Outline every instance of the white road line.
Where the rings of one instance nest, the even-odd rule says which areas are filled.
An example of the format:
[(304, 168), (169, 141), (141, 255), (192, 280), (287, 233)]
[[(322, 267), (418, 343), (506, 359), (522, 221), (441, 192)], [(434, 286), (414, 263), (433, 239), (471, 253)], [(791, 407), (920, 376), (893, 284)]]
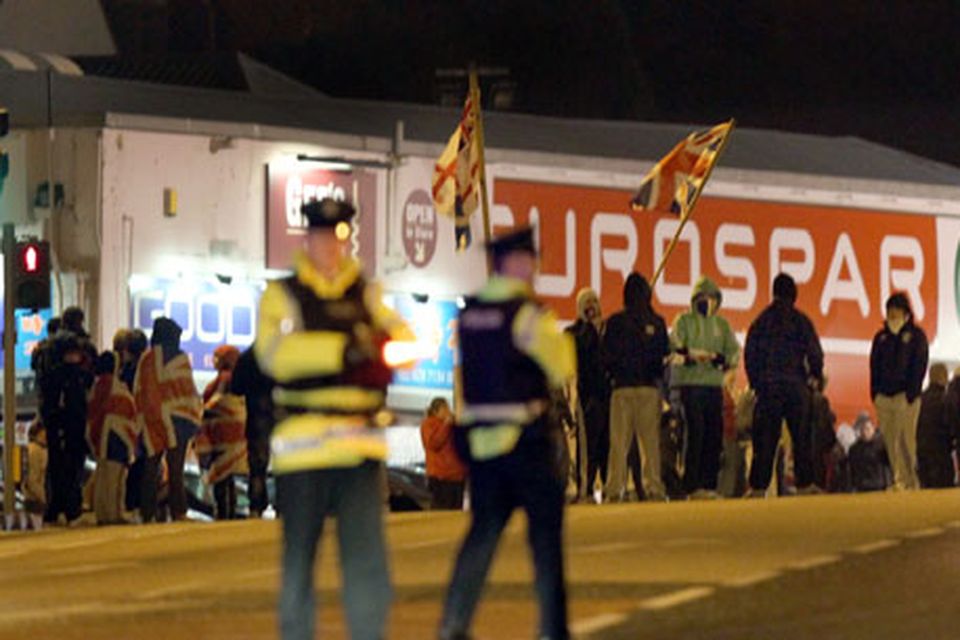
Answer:
[(778, 571), (769, 570), (771, 571), (761, 571), (726, 580), (721, 583), (723, 586), (733, 588), (746, 588), (778, 577), (782, 574)]
[(891, 548), (900, 544), (900, 540), (890, 539), (885, 539), (859, 545), (849, 550), (852, 552), (864, 555)]
[(787, 568), (795, 570), (807, 570), (831, 564), (841, 560), (841, 556), (837, 555), (822, 555), (820, 556), (815, 556), (797, 561), (787, 564)]
[(960, 529), (960, 520), (956, 520), (954, 521), (948, 522), (943, 525), (947, 528), (958, 529)]
[(111, 539), (107, 538), (97, 538), (93, 539), (89, 539), (67, 542), (49, 544), (44, 546), (42, 550), (53, 551), (70, 550), (99, 545), (111, 542)]
[(661, 610), (670, 608), (696, 600), (710, 596), (715, 592), (715, 587), (691, 587), (672, 592), (667, 594), (646, 599), (641, 602), (640, 608), (646, 610)]
[(582, 620), (573, 622), (570, 626), (570, 630), (574, 636), (579, 636), (594, 633), (621, 624), (627, 620), (627, 615), (620, 613), (615, 614), (611, 613), (606, 613)]
[(430, 539), (418, 542), (401, 545), (397, 545), (393, 547), (394, 549), (405, 550), (425, 548), (445, 545), (455, 543), (456, 541), (452, 539), (445, 538), (443, 539)]
[(114, 563), (102, 563), (76, 566), (44, 571), (44, 575), (57, 576), (79, 575), (121, 569), (125, 569), (140, 566), (139, 562), (116, 562)]
[(904, 537), (914, 539), (918, 539), (936, 536), (945, 533), (945, 529), (941, 527), (933, 527), (912, 531), (904, 534)]
[(578, 553), (597, 553), (614, 552), (643, 547), (648, 547), (651, 545), (647, 544), (621, 542), (611, 543), (592, 545), (578, 546), (571, 549), (571, 554)]
[(149, 600), (163, 598), (167, 596), (181, 594), (198, 591), (202, 592), (218, 589), (216, 585), (207, 582), (193, 581), (143, 592), (135, 595), (138, 600)]

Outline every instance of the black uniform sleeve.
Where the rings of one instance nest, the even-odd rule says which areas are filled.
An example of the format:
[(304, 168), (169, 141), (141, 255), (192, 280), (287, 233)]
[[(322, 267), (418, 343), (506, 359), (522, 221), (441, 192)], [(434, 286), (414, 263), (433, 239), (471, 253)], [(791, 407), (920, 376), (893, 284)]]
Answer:
[(662, 380), (664, 376), (666, 364), (666, 359), (670, 352), (669, 338), (665, 322), (661, 317), (657, 316), (655, 324), (656, 330), (652, 346), (651, 373), (656, 374), (652, 377)]

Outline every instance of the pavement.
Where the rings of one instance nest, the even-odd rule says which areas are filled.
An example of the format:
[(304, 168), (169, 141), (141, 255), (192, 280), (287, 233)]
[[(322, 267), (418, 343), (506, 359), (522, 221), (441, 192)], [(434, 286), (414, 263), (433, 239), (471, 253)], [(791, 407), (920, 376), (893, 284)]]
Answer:
[[(958, 638), (956, 619), (960, 599), (960, 490), (653, 504), (577, 505), (568, 509), (566, 540), (571, 626), (577, 638), (714, 638)], [(271, 520), (51, 529), (35, 533), (11, 533), (0, 536), (0, 639), (180, 638), (233, 639), (276, 637), (275, 605), (279, 580), (279, 524)], [(469, 517), (464, 513), (407, 513), (387, 517), (395, 595), (388, 638), (430, 639), (434, 636), (446, 582)], [(474, 628), (478, 639), (502, 640), (535, 638), (536, 613), (523, 515), (516, 514), (505, 533)], [(325, 532), (318, 572), (320, 638), (347, 638), (338, 597), (338, 577), (332, 521)]]

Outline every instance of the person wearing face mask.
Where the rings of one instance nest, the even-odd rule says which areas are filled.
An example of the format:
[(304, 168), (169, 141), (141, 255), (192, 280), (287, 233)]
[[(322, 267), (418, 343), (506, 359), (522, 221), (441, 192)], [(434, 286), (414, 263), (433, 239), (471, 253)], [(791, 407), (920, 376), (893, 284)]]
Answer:
[(909, 300), (903, 292), (896, 292), (886, 302), (886, 320), (883, 327), (873, 339), (870, 358), (871, 393), (877, 413), (880, 430), (884, 437), (893, 471), (893, 488), (897, 490), (920, 488), (916, 467), (916, 433), (920, 404), (918, 400), (928, 365), (928, 340), (922, 329), (913, 322), (913, 315)]
[(718, 315), (722, 300), (721, 291), (711, 279), (704, 276), (696, 283), (691, 300), (691, 308), (676, 319), (671, 332), (672, 359), (671, 386), (679, 387), (686, 428), (686, 448), (683, 487), (688, 496), (697, 498), (716, 497), (723, 430), (723, 398), (722, 389), (724, 374), (738, 367), (740, 348), (727, 321)]

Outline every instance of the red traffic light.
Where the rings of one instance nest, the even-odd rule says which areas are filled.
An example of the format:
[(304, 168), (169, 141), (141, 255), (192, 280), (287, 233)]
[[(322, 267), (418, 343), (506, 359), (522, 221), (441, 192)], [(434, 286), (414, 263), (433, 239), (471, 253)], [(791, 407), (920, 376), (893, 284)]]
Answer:
[(31, 244), (26, 247), (22, 254), (23, 264), (23, 268), (26, 273), (36, 273), (39, 268), (39, 252), (36, 246)]

